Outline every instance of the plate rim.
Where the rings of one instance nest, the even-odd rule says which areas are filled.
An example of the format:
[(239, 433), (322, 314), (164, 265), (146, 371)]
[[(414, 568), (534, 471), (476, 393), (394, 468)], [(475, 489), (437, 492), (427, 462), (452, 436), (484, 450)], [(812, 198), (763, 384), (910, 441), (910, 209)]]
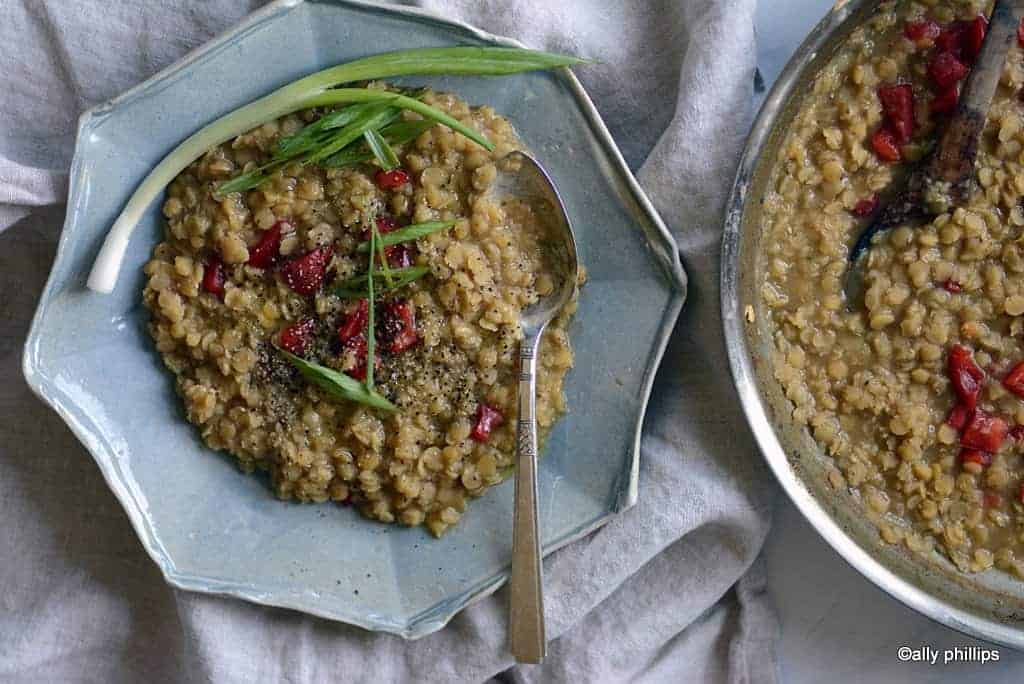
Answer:
[[(165, 581), (174, 588), (210, 595), (227, 596), (266, 606), (285, 608), (374, 631), (396, 635), (406, 639), (417, 639), (439, 630), (464, 609), (497, 591), (508, 579), (508, 569), (405, 620), (398, 621), (382, 616), (321, 609), (291, 593), (263, 592), (243, 582), (216, 579), (177, 570), (170, 555), (164, 549), (149, 519), (112, 459), (98, 446), (96, 433), (75, 417), (70, 409), (78, 406), (41, 375), (37, 358), (41, 325), (58, 283), (57, 266), (67, 259), (73, 226), (77, 222), (83, 197), (85, 140), (90, 130), (112, 111), (143, 96), (153, 86), (186, 71), (208, 56), (244, 37), (247, 32), (306, 4), (332, 5), (389, 14), (415, 21), (429, 21), (467, 34), (476, 40), (502, 46), (524, 47), (520, 41), (484, 31), (468, 23), (416, 7), (387, 4), (373, 0), (274, 0), (126, 91), (83, 112), (78, 118), (74, 152), (69, 171), (68, 196), (77, 200), (68, 206), (50, 273), (40, 296), (23, 349), (22, 372), (31, 391), (60, 416), (100, 469), (103, 478), (125, 512), (143, 548), (160, 570)], [(655, 232), (644, 231), (644, 240), (652, 250), (666, 280), (668, 301), (645, 365), (628, 469), (627, 482), (611, 510), (543, 547), (544, 556), (593, 532), (636, 503), (638, 498), (639, 466), (643, 426), (654, 381), (687, 295), (688, 281), (674, 237), (630, 170), (588, 93), (573, 72), (563, 68), (557, 74), (565, 81), (599, 144)]]

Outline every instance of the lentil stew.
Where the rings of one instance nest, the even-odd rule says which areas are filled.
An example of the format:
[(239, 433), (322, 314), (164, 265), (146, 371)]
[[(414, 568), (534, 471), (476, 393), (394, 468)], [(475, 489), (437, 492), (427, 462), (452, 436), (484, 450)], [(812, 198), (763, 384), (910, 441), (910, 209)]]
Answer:
[[(260, 187), (219, 195), (216, 186), (267, 161), (278, 141), (325, 115), (323, 110), (306, 110), (263, 125), (213, 149), (178, 176), (169, 187), (163, 209), (167, 222), (165, 237), (145, 267), (147, 281), (142, 298), (152, 314), (150, 332), (166, 366), (173, 372), (188, 420), (197, 425), (207, 446), (233, 454), (244, 471), (267, 470), (277, 497), (307, 502), (351, 504), (373, 520), (425, 526), (437, 536), (459, 520), (470, 501), (501, 481), (512, 467), (519, 311), (554, 289), (557, 271), (547, 248), (543, 218), (527, 202), (488, 196), (498, 160), (522, 145), (508, 121), (486, 106), (472, 107), (453, 95), (426, 91), (419, 98), (485, 135), (495, 146), (491, 152), (440, 124), (395, 147), (399, 167), (385, 171), (368, 162), (337, 168), (295, 163), (283, 165)], [(543, 437), (566, 409), (562, 385), (573, 358), (567, 329), (574, 301), (548, 326), (538, 363), (537, 420)], [(374, 368), (376, 390), (399, 409), (394, 412), (335, 399), (303, 378), (281, 349), (357, 380), (366, 378), (368, 362), (367, 320), (376, 318)], [(388, 246), (380, 256), (374, 284), (397, 278), (370, 309), (366, 299), (342, 294), (345, 285), (366, 268), (368, 253), (358, 251), (374, 227), (381, 237), (410, 224), (449, 223), (413, 241)]]
[(960, 207), (937, 207), (937, 216), (925, 223), (898, 227), (876, 237), (866, 269), (864, 309), (849, 311), (841, 290), (851, 244), (879, 206), (879, 195), (927, 155), (955, 102), (983, 38), (990, 4), (976, 0), (920, 0), (916, 2), (881, 2), (868, 23), (856, 29), (817, 77), (784, 137), (763, 200), (759, 301), (772, 339), (772, 371), (787, 396), (795, 422), (805, 425), (830, 459), (826, 477), (833, 488), (852, 491), (884, 541), (923, 554), (938, 551), (967, 573), (998, 567), (1024, 579), (1024, 299), (1024, 211), (1020, 202), (1024, 191), (1024, 50), (1011, 49), (981, 143), (976, 168), (976, 188)]

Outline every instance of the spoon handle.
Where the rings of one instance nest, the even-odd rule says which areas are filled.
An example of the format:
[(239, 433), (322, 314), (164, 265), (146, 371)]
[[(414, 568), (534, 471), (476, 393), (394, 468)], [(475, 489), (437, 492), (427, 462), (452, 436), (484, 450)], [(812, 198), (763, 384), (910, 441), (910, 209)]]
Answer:
[(510, 587), (510, 650), (519, 663), (541, 663), (546, 647), (544, 620), (541, 559), (538, 524), (536, 404), (536, 380), (537, 352), (544, 326), (534, 330), (525, 329), (519, 355), (518, 409), (512, 561)]

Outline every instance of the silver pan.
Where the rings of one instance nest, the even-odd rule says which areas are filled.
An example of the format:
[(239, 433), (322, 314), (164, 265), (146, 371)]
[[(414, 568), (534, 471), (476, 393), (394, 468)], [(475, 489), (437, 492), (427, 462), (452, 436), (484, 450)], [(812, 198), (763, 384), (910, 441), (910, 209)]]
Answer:
[[(726, 214), (722, 254), (721, 297), (724, 331), (734, 380), (745, 414), (764, 456), (786, 493), (822, 537), (859, 572), (902, 603), (939, 622), (971, 635), (1014, 648), (1024, 649), (1024, 582), (998, 570), (972, 575), (961, 573), (939, 552), (923, 557), (881, 541), (876, 527), (863, 516), (863, 506), (854, 492), (831, 489), (823, 471), (831, 460), (815, 443), (804, 426), (793, 423), (790, 406), (770, 370), (771, 341), (756, 291), (759, 279), (760, 204), (779, 145), (795, 113), (795, 108), (819, 72), (838, 50), (843, 40), (875, 11), (877, 0), (841, 0), (804, 41), (772, 88), (755, 121), (740, 162)], [(753, 323), (745, 321), (749, 306), (755, 314)]]

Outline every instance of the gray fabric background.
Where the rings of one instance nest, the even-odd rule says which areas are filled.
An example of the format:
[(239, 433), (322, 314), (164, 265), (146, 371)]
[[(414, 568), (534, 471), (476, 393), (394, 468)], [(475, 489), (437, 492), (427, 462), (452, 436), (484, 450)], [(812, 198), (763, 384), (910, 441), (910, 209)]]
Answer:
[[(179, 592), (164, 584), (88, 455), (59, 420), (31, 395), (20, 374), (23, 341), (59, 236), (75, 120), (83, 110), (125, 90), (236, 22), (261, 3), (251, 0), (5, 1), (0, 22), (0, 229), (0, 333), (0, 680), (8, 682), (345, 681), (480, 681), (504, 672), (512, 663), (504, 647), (505, 591), (466, 610), (441, 633), (410, 643), (287, 611)], [(689, 298), (658, 377), (643, 441), (640, 503), (597, 533), (551, 556), (546, 563), (550, 658), (542, 668), (516, 668), (500, 676), (515, 681), (773, 681), (776, 625), (765, 594), (763, 567), (755, 561), (767, 531), (772, 487), (741, 416), (730, 381), (718, 316), (719, 217), (749, 117), (754, 55), (753, 0), (426, 0), (418, 4), (540, 48), (573, 52), (601, 60), (578, 71), (630, 163), (679, 242), (691, 283)]]

